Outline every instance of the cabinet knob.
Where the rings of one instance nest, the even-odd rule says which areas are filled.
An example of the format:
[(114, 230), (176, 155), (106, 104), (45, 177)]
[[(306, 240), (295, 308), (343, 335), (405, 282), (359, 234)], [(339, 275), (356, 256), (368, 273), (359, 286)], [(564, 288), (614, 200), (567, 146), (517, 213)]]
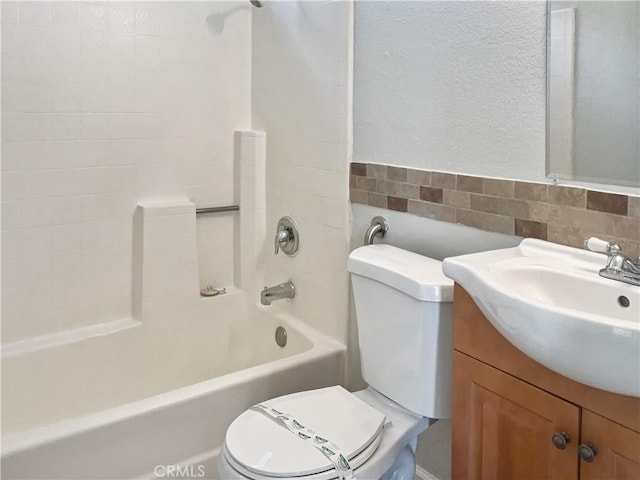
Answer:
[(555, 432), (552, 436), (552, 442), (554, 446), (560, 450), (564, 450), (570, 442), (570, 436), (565, 432)]
[(578, 449), (578, 453), (581, 459), (589, 463), (593, 462), (594, 458), (596, 457), (598, 452), (596, 446), (590, 443), (583, 444), (579, 445)]

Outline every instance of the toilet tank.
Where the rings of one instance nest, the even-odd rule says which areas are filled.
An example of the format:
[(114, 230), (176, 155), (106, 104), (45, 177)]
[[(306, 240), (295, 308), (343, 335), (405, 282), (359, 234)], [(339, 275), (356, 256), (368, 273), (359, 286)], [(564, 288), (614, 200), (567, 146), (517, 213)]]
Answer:
[(453, 337), (453, 282), (442, 274), (440, 261), (387, 245), (370, 245), (356, 249), (350, 254), (347, 267), (351, 275), (358, 331), (361, 365), (363, 378), (371, 387), (412, 412), (431, 418), (451, 418)]

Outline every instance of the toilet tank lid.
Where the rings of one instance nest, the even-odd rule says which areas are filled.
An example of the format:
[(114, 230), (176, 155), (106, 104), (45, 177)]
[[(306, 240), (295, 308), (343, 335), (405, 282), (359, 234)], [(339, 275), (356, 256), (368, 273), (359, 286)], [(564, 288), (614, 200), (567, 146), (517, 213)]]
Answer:
[(377, 244), (360, 247), (351, 252), (348, 259), (347, 268), (349, 272), (381, 282), (405, 293), (421, 301), (432, 302), (453, 302), (453, 282), (442, 273), (442, 262), (428, 257), (385, 244)]

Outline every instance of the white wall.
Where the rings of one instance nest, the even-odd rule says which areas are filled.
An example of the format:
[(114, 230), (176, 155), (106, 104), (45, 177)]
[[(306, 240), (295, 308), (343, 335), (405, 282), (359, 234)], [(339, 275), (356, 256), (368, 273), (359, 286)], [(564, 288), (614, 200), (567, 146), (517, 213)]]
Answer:
[(545, 179), (545, 2), (430, 1), (426, 2), (394, 1), (358, 1), (355, 8), (354, 137), (354, 160), (478, 175), (535, 180)]
[[(248, 2), (193, 2), (88, 3), (54, 2), (2, 2), (2, 338), (6, 342), (131, 316), (132, 222), (137, 202), (187, 197), (200, 206), (233, 202), (233, 130), (250, 126), (250, 7)], [(233, 216), (199, 219), (201, 251), (218, 252), (218, 257), (201, 256), (201, 279), (218, 285), (233, 281), (232, 248), (234, 235), (219, 235), (220, 231), (233, 232)]]
[[(351, 98), (350, 69), (352, 37), (352, 6), (351, 2), (303, 1), (266, 1), (264, 7), (253, 11), (252, 52), (252, 109), (254, 129), (267, 131), (267, 212), (266, 284), (274, 285), (291, 279), (297, 288), (294, 300), (282, 300), (273, 305), (283, 308), (313, 327), (341, 341), (346, 341), (348, 306), (348, 279), (346, 271), (346, 260), (348, 249), (348, 165), (351, 148), (350, 124)], [(291, 215), (298, 221), (301, 231), (300, 253), (291, 258), (282, 253), (274, 257), (272, 244), (278, 219), (284, 215)]]

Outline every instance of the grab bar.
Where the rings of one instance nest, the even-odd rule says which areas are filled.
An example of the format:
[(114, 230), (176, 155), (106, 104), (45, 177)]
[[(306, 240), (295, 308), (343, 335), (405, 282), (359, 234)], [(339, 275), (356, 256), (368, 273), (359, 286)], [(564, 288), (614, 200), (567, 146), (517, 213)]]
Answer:
[(239, 205), (227, 205), (229, 206), (210, 207), (196, 208), (196, 215), (212, 213), (217, 213), (233, 211), (239, 211)]

